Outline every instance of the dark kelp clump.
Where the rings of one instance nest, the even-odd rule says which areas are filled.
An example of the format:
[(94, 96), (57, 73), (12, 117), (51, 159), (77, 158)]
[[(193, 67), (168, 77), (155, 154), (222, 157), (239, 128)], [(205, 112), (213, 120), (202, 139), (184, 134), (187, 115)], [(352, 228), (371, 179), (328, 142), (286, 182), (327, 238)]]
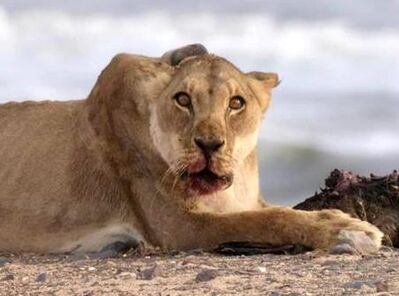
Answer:
[(371, 175), (367, 177), (360, 176), (347, 171), (342, 171), (335, 169), (325, 181), (326, 187), (321, 189), (321, 192), (316, 192), (315, 195), (302, 202), (294, 207), (295, 209), (308, 210), (333, 209), (339, 209), (349, 214), (354, 217), (367, 221), (377, 226), (385, 233), (384, 244), (395, 247), (399, 247), (399, 175), (397, 171), (382, 177)]

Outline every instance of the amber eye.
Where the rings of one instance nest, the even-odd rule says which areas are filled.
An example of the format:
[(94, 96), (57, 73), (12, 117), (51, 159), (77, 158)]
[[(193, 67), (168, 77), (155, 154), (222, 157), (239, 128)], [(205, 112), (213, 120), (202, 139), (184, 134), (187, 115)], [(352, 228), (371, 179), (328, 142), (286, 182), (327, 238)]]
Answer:
[(187, 93), (183, 92), (180, 92), (176, 94), (175, 93), (174, 98), (178, 105), (183, 106), (181, 107), (186, 107), (186, 108), (190, 106), (191, 104), (191, 99), (189, 95)]
[(229, 108), (233, 110), (238, 110), (242, 109), (245, 105), (245, 100), (240, 96), (235, 96), (231, 98), (229, 104)]

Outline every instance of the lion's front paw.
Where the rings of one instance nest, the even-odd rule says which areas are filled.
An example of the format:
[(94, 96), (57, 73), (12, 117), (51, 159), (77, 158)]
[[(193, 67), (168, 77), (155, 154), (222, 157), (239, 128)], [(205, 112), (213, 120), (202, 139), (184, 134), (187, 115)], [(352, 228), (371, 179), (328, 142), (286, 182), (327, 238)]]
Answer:
[(376, 234), (372, 235), (364, 231), (353, 230), (347, 229), (342, 229), (338, 234), (338, 239), (335, 245), (332, 246), (329, 250), (331, 254), (367, 254), (374, 253), (380, 249), (382, 236), (378, 238)]
[(352, 218), (348, 215), (338, 210), (325, 210), (317, 212), (318, 222), (322, 227), (323, 247), (329, 250), (330, 253), (335, 254), (368, 254), (377, 252), (381, 246), (383, 234), (377, 227), (367, 222)]

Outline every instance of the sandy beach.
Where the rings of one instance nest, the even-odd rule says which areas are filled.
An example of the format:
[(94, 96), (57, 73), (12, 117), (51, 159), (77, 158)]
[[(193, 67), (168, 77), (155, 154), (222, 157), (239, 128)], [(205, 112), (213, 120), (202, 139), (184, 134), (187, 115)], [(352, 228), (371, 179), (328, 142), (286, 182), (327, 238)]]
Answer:
[(135, 295), (274, 295), (399, 295), (399, 250), (384, 248), (379, 253), (371, 256), (331, 255), (320, 255), (313, 252), (297, 255), (225, 256), (207, 253), (180, 253), (172, 255), (148, 255), (144, 256), (130, 255), (121, 258), (97, 260), (62, 256), (5, 256), (0, 258), (0, 295)]

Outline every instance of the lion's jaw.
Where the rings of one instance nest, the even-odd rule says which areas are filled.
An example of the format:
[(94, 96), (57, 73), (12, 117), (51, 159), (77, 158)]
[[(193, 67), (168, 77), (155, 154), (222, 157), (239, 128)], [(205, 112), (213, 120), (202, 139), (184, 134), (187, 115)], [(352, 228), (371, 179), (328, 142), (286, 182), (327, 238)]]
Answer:
[[(150, 108), (150, 132), (153, 143), (162, 158), (169, 167), (161, 179), (172, 177), (173, 189), (179, 187), (189, 197), (214, 196), (230, 187), (235, 181), (235, 176), (241, 169), (246, 158), (256, 149), (258, 131), (261, 120), (262, 111), (253, 94), (248, 89), (242, 73), (223, 60), (214, 58), (213, 63), (208, 61), (202, 64), (200, 59), (183, 66), (172, 81)], [(236, 96), (245, 97), (245, 105), (243, 109), (236, 112), (229, 109), (229, 101)], [(176, 103), (176, 94), (182, 94), (188, 95), (191, 101), (189, 106), (182, 106)], [(214, 145), (215, 140), (220, 142), (217, 148), (208, 149), (210, 145)]]

